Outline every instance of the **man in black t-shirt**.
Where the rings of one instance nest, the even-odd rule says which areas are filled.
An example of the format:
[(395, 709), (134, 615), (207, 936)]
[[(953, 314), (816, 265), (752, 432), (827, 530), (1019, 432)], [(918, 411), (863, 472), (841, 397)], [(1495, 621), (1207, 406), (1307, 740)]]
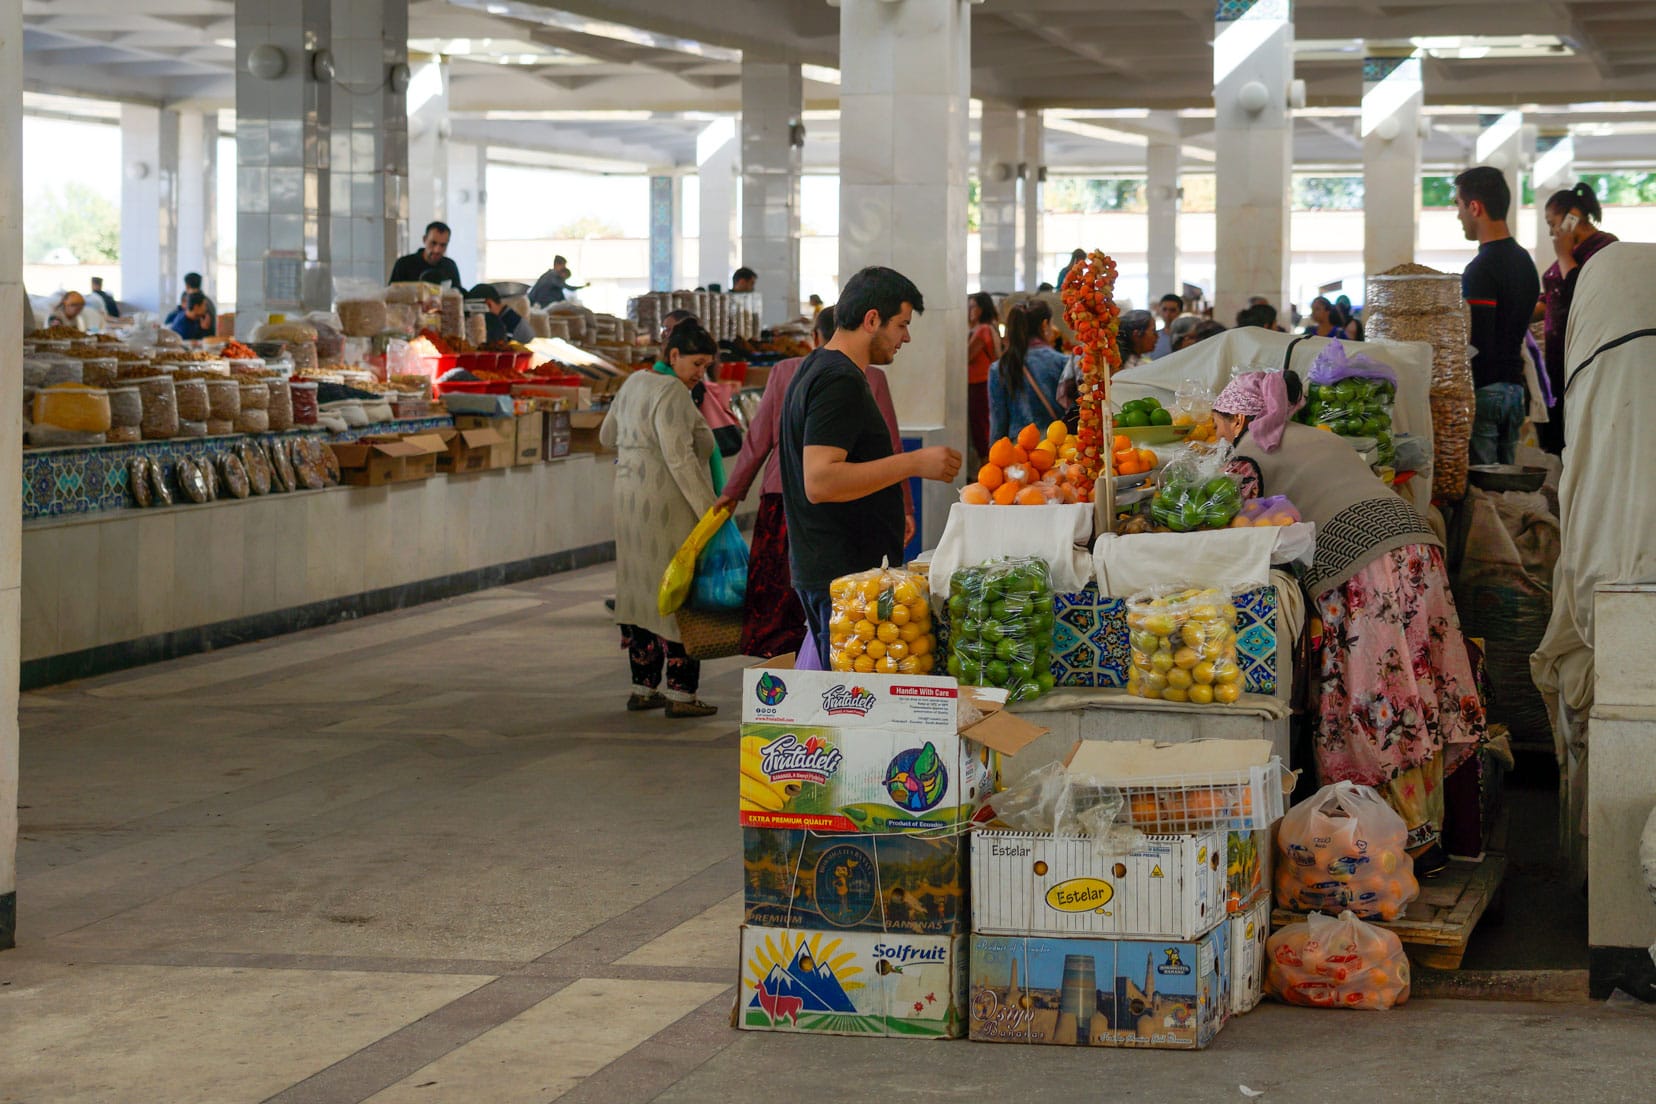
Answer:
[(1540, 292), (1540, 281), (1532, 257), (1513, 239), (1506, 222), (1512, 195), (1504, 174), (1491, 166), (1477, 166), (1456, 177), (1456, 211), (1467, 239), (1480, 242), (1478, 253), (1462, 274), (1462, 291), (1470, 312), (1469, 341), (1475, 351), (1472, 362), (1476, 401), (1470, 456), (1472, 464), (1511, 464), (1527, 408), (1523, 352), (1524, 337)]
[(450, 227), (441, 222), (431, 222), (425, 229), (421, 249), (398, 259), (390, 272), (388, 283), (418, 282), (447, 283), (453, 288), (464, 290), (456, 263), (445, 255), (451, 235)]
[(802, 600), (822, 665), (827, 668), (831, 581), (840, 576), (879, 567), (883, 558), (894, 565), (901, 563), (904, 529), (903, 480), (913, 477), (952, 482), (961, 465), (961, 453), (941, 445), (893, 455), (890, 432), (870, 390), (865, 371), (872, 365), (888, 365), (909, 338), (910, 319), (925, 308), (921, 293), (907, 278), (889, 268), (873, 267), (862, 269), (847, 283), (835, 308), (837, 328), (832, 338), (803, 361), (788, 389), (781, 420), (779, 456), (793, 583)]

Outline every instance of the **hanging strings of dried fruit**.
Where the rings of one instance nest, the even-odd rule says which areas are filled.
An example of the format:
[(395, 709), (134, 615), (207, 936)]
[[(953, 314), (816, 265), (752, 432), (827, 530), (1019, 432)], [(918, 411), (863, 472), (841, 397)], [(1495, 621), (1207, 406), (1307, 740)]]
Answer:
[(1110, 374), (1122, 363), (1117, 341), (1120, 311), (1112, 296), (1118, 273), (1115, 260), (1096, 249), (1071, 267), (1061, 290), (1068, 323), (1076, 334), (1079, 375), (1077, 384), (1078, 422), (1078, 454), (1083, 470), (1082, 501), (1091, 501), (1093, 485), (1103, 475), (1107, 459), (1105, 428)]

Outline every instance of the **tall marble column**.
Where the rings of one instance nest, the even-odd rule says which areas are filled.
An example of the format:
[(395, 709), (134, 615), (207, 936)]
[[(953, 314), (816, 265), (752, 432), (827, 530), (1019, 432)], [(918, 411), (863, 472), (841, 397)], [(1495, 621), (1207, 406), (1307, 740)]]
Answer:
[(736, 198), (739, 168), (736, 120), (723, 116), (714, 120), (698, 134), (697, 151), (699, 194), (698, 286), (718, 285), (728, 292), (734, 268), (740, 263), (736, 259)]
[(650, 291), (670, 291), (675, 289), (679, 259), (680, 205), (682, 197), (681, 178), (675, 175), (657, 175), (650, 178)]
[(1576, 182), (1574, 163), (1574, 142), (1568, 130), (1543, 132), (1537, 135), (1532, 175), (1535, 199), (1533, 216), (1535, 225), (1536, 243), (1534, 254), (1538, 267), (1544, 271), (1556, 261), (1557, 257), (1545, 220), (1546, 203), (1553, 193), (1573, 187)]
[(175, 303), (180, 290), (178, 263), (179, 113), (135, 103), (121, 105), (121, 134), (123, 174), (121, 185), (121, 279), (118, 295), (146, 310), (164, 313)]
[(1522, 112), (1516, 110), (1498, 114), (1488, 114), (1480, 116), (1481, 129), (1475, 144), (1476, 163), (1498, 168), (1506, 178), (1513, 197), (1507, 220), (1510, 229), (1516, 238), (1522, 209), (1522, 173), (1524, 166), (1525, 129)]
[(1420, 118), (1423, 101), (1423, 83), (1420, 56), (1371, 56), (1364, 59), (1360, 125), (1364, 164), (1364, 269), (1375, 274), (1413, 261), (1421, 204)]
[(793, 141), (803, 118), (803, 84), (800, 64), (743, 59), (741, 81), (742, 103), (741, 135), (742, 213), (741, 263), (759, 273), (758, 289), (762, 301), (760, 325), (771, 325), (798, 317), (801, 310), (799, 287), (800, 251), (800, 181), (803, 149)]
[(1044, 183), (1046, 174), (1043, 113), (1039, 108), (1021, 112), (1023, 168), (1019, 197), (1020, 239), (1020, 277), (1018, 285), (1019, 289), (1033, 292), (1044, 279), (1040, 272), (1043, 254)]
[[(15, 415), (22, 401), (21, 345), (16, 341), (0, 342), (0, 408), (13, 411), (14, 417), (0, 418), (0, 654), (6, 658), (0, 662), (0, 950), (14, 946), (17, 914), (16, 853), (19, 764), (18, 691), (21, 563), (21, 422)], [(22, 111), (13, 109), (0, 116), (0, 316), (15, 321), (21, 317), (24, 292), (22, 281)], [(0, 0), (0, 102), (21, 105), (23, 69), (21, 0)]]
[[(451, 143), (448, 148), (446, 219), (452, 230), (448, 255), (454, 259), (462, 279), (468, 286), (486, 279), (486, 148), (480, 145), (465, 143)], [(526, 278), (534, 278), (539, 273), (523, 273)]]
[[(906, 433), (966, 452), (968, 435), (966, 373), (966, 218), (970, 73), (970, 0), (841, 0), (841, 143), (839, 269), (842, 282), (869, 264), (896, 267), (915, 283), (925, 298), (927, 310), (911, 326), (912, 342), (899, 355), (889, 379), (898, 418)], [(928, 547), (938, 539), (956, 493), (949, 486), (925, 484), (923, 534)]]
[(192, 271), (202, 274), (208, 294), (217, 298), (217, 204), (219, 120), (217, 111), (182, 113), (179, 118), (179, 158), (175, 273), (180, 274)]
[[(332, 0), (332, 53), (336, 67), (330, 137), (329, 234), (334, 275), (383, 283), (397, 257), (409, 250), (408, 219), (409, 154), (406, 94), (392, 74), (407, 63), (408, 0)], [(462, 275), (469, 277), (472, 270), (461, 264)], [(463, 247), (457, 242), (450, 247), (451, 254)]]
[[(328, 207), (332, 82), (316, 80), (315, 51), (327, 48), (331, 38), (331, 0), (296, 0), (276, 6), (256, 0), (237, 0), (235, 16), (237, 140), (237, 336), (246, 337), (268, 314), (327, 308), (331, 303), (330, 239), (324, 225)], [(255, 75), (248, 58), (258, 52), (256, 66), (265, 76)]]
[(1287, 310), (1291, 204), (1292, 116), (1287, 101), (1293, 74), (1292, 0), (1217, 0), (1214, 57), (1217, 146), (1216, 173), (1216, 316), (1228, 323), (1252, 296), (1264, 296), (1281, 311)]
[(984, 102), (980, 119), (980, 161), (978, 170), (981, 246), (979, 288), (993, 295), (1003, 295), (1015, 290), (1019, 250), (1020, 225), (1017, 204), (1022, 156), (1019, 111), (1010, 105)]
[(1150, 137), (1146, 150), (1147, 173), (1146, 196), (1148, 211), (1148, 272), (1147, 305), (1152, 309), (1161, 296), (1170, 293), (1182, 295), (1179, 263), (1180, 257), (1181, 166), (1182, 150), (1175, 117), (1156, 118), (1164, 113), (1153, 113), (1153, 121), (1168, 128), (1168, 134)]
[[(409, 138), (409, 210), (406, 241), (418, 243), (427, 224), (433, 221), (447, 221), (447, 205), (451, 126), (448, 112), (449, 96), (448, 64), (438, 57), (413, 63), (406, 101)], [(462, 270), (462, 279), (475, 282), (475, 278)]]

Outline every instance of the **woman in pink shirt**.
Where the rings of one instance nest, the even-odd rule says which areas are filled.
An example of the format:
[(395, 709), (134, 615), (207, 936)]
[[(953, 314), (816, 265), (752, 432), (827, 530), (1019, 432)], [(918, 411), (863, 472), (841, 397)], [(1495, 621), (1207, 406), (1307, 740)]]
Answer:
[[(745, 498), (762, 464), (766, 469), (752, 537), (740, 649), (745, 654), (767, 658), (797, 651), (805, 638), (805, 614), (792, 585), (777, 444), (781, 417), (789, 385), (803, 358), (791, 358), (777, 363), (772, 369), (742, 447), (733, 464), (718, 504), (732, 509)], [(867, 373), (870, 388), (889, 428), (894, 454), (903, 451), (887, 378), (879, 367), (870, 367)], [(833, 306), (823, 307), (814, 322), (813, 345), (819, 348), (833, 334), (835, 326)], [(905, 508), (905, 545), (914, 533), (914, 508), (907, 482), (902, 486)]]

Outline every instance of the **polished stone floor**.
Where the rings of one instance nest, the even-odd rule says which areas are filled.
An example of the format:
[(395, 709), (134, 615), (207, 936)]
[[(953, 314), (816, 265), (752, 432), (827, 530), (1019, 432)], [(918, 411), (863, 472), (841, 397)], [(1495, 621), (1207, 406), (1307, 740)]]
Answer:
[(1207, 1053), (1120, 1052), (753, 1035), (729, 1029), (740, 899), (734, 768), (739, 660), (707, 666), (703, 695), (724, 710), (706, 722), (625, 714), (626, 665), (602, 604), (612, 573), (603, 567), (24, 696), (18, 948), (0, 954), (0, 1102), (307, 1102), (1011, 1100), (1049, 1094), (1077, 1100), (1244, 1100), (1243, 1084), (1273, 1100), (1646, 1100), (1656, 1074), (1656, 1016), (1590, 1004), (1503, 1004), (1421, 999), (1391, 1014), (1323, 1013), (1269, 1006), (1231, 1023)]

